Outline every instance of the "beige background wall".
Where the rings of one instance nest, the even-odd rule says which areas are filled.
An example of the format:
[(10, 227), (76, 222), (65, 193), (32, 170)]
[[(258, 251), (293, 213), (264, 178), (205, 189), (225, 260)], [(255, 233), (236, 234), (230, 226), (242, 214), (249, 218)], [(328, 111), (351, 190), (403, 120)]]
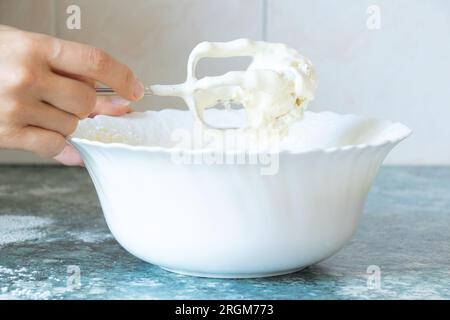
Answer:
[[(192, 47), (201, 40), (222, 41), (243, 37), (285, 42), (298, 49), (312, 60), (318, 70), (319, 84), (316, 101), (310, 106), (311, 111), (331, 110), (343, 113), (354, 113), (402, 121), (415, 130), (413, 136), (390, 155), (386, 162), (400, 164), (450, 164), (450, 89), (450, 42), (447, 37), (450, 27), (450, 2), (443, 0), (381, 0), (377, 1), (355, 0), (340, 1), (326, 0), (136, 0), (0, 0), (0, 23), (94, 45), (103, 48), (131, 66), (146, 83), (172, 83), (184, 81), (187, 56)], [(66, 9), (69, 4), (79, 4), (82, 14), (82, 30), (68, 30), (65, 25), (67, 16)], [(244, 66), (243, 60), (229, 60), (222, 65), (208, 61), (202, 64), (203, 74), (217, 74), (230, 69)], [(146, 98), (135, 107), (141, 110), (148, 108), (180, 107), (184, 104), (176, 99)], [(0, 151), (0, 163), (43, 162), (36, 157), (22, 152)], [(368, 17), (367, 8), (375, 3), (381, 10), (380, 30), (370, 30), (366, 24)]]

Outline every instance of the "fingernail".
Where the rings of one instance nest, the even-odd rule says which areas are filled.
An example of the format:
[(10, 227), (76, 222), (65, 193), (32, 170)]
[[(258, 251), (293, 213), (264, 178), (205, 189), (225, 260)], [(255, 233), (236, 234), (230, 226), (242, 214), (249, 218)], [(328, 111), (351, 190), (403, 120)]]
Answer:
[(142, 82), (136, 79), (134, 87), (134, 96), (137, 100), (138, 99), (142, 98), (145, 92), (145, 88)]
[(131, 102), (128, 100), (124, 99), (120, 97), (112, 97), (111, 99), (111, 103), (115, 105), (122, 106), (128, 106)]

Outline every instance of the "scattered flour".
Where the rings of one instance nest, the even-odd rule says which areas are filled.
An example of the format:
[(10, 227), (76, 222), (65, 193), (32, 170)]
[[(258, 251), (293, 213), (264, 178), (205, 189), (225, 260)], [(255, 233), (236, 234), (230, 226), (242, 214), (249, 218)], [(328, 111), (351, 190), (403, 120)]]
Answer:
[(14, 270), (12, 269), (1, 266), (0, 267), (0, 274), (13, 275), (14, 275)]
[(31, 240), (35, 240), (41, 238), (44, 234), (40, 229), (45, 226), (49, 225), (53, 222), (51, 219), (47, 218), (28, 216), (20, 216), (4, 215), (0, 215), (0, 246), (6, 245), (12, 243), (17, 243), (26, 241)]
[(109, 240), (113, 238), (112, 234), (105, 232), (91, 232), (87, 231), (85, 232), (68, 232), (68, 235), (72, 237), (76, 240), (81, 241), (87, 243), (98, 243)]
[(66, 194), (74, 192), (72, 188), (62, 187), (57, 187), (57, 188), (44, 185), (39, 188), (37, 188), (29, 190), (29, 194), (36, 196), (44, 196), (58, 194)]

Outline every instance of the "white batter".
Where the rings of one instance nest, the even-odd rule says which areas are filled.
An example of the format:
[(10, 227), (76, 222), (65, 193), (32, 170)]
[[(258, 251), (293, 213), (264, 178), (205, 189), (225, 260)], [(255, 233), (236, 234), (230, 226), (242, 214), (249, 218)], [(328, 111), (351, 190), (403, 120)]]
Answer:
[[(296, 51), (283, 44), (254, 41), (246, 39), (240, 39), (229, 42), (202, 42), (194, 48), (189, 58), (186, 83), (178, 85), (155, 85), (150, 88), (154, 94), (164, 96), (178, 96), (184, 99), (197, 120), (207, 126), (204, 120), (204, 110), (215, 106), (219, 103), (229, 104), (230, 102), (243, 105), (247, 112), (248, 126), (247, 130), (275, 130), (285, 134), (290, 125), (301, 117), (309, 101), (313, 99), (316, 86), (315, 74), (311, 62)], [(198, 80), (195, 74), (197, 63), (203, 58), (223, 58), (235, 56), (249, 56), (254, 58), (246, 71), (232, 71), (220, 76), (202, 78)]]

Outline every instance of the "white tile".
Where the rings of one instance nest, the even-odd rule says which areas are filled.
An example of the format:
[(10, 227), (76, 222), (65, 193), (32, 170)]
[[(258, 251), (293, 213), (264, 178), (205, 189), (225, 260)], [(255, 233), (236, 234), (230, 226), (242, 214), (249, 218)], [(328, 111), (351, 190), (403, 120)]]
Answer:
[[(450, 164), (450, 110), (449, 106), (450, 96), (450, 44), (448, 40), (450, 27), (450, 2), (443, 0), (428, 1), (388, 0), (309, 1), (287, 0), (268, 0), (268, 22), (267, 31), (269, 40), (284, 42), (298, 49), (312, 60), (318, 72), (319, 84), (316, 101), (311, 105), (311, 110), (330, 110), (342, 113), (354, 113), (404, 122), (414, 130), (414, 134), (394, 151), (388, 159), (388, 163), (415, 164)], [(381, 12), (381, 30), (369, 30), (366, 25), (368, 6), (373, 4), (379, 5)]]
[(53, 28), (53, 17), (52, 4), (53, 0), (0, 0), (0, 24), (7, 25), (29, 31), (48, 34), (52, 34)]

